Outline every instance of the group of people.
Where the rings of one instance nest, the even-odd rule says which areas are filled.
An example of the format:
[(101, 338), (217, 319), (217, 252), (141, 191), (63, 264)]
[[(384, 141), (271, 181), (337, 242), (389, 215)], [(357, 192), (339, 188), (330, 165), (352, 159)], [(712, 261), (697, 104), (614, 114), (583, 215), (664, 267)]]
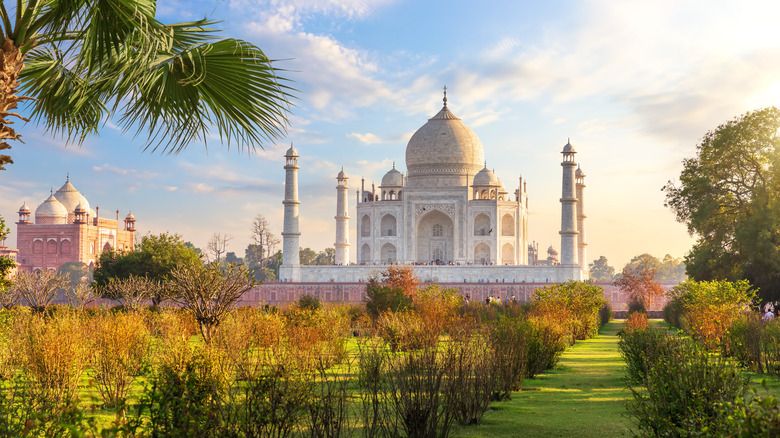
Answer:
[[(485, 299), (485, 305), (496, 304), (502, 304), (501, 298), (497, 296), (495, 297), (490, 293)], [(513, 294), (510, 299), (509, 295), (505, 296), (503, 302), (504, 305), (508, 305), (511, 303), (517, 303), (517, 297)]]

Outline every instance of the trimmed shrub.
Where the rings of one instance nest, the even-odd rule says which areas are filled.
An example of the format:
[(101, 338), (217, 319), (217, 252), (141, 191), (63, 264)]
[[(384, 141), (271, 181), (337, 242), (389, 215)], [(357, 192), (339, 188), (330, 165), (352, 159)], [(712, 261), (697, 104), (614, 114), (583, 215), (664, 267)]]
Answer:
[(599, 315), (600, 327), (604, 326), (612, 320), (613, 314), (612, 309), (608, 302), (603, 305), (599, 311)]
[(533, 378), (538, 374), (548, 369), (552, 369), (558, 362), (567, 345), (567, 335), (562, 327), (556, 324), (556, 322), (543, 318), (531, 318), (529, 322), (527, 361), (525, 375), (528, 378)]
[(734, 322), (727, 335), (722, 346), (722, 355), (729, 357), (733, 357), (739, 365), (747, 368), (755, 372), (764, 373), (764, 368), (765, 330), (766, 323), (762, 319), (761, 315), (753, 312), (749, 313), (743, 314), (741, 318)]
[(643, 436), (673, 436), (677, 437), (700, 436), (706, 431), (707, 435), (719, 435), (718, 431), (724, 427), (719, 406), (745, 396), (747, 390), (748, 378), (743, 376), (729, 363), (721, 357), (711, 355), (697, 343), (685, 342), (680, 339), (674, 339), (677, 348), (672, 350), (672, 354), (663, 354), (646, 363), (649, 369), (643, 383), (646, 388), (629, 386), (634, 398), (626, 404), (629, 415), (635, 419), (639, 434)]
[(457, 289), (450, 289), (441, 287), (436, 284), (431, 284), (417, 290), (413, 296), (413, 309), (425, 322), (429, 331), (441, 334), (447, 330), (455, 319), (458, 310), (462, 304), (462, 300), (458, 294)]
[(647, 314), (647, 309), (645, 304), (643, 300), (639, 299), (633, 299), (628, 302), (627, 307), (627, 313), (629, 314), (639, 312)]
[(404, 293), (403, 289), (380, 285), (376, 283), (372, 284), (367, 285), (365, 301), (366, 312), (373, 320), (377, 320), (383, 312), (398, 312), (406, 310), (412, 307), (412, 299)]
[(377, 333), (381, 338), (387, 342), (392, 352), (417, 350), (435, 346), (439, 338), (439, 333), (429, 329), (427, 322), (414, 312), (408, 311), (402, 312), (385, 312), (380, 315), (377, 321)]
[(745, 399), (738, 399), (734, 402), (723, 404), (720, 418), (722, 419), (721, 436), (761, 437), (773, 437), (780, 436), (780, 405), (777, 398), (771, 396), (763, 397), (755, 396), (755, 388), (753, 396)]
[(682, 344), (688, 341), (670, 335), (666, 330), (646, 327), (644, 329), (632, 330), (622, 330), (619, 334), (618, 350), (626, 363), (626, 374), (628, 383), (640, 384), (646, 380), (648, 373), (654, 364), (664, 355), (674, 355), (676, 351), (680, 349)]
[(584, 340), (596, 335), (599, 328), (599, 311), (607, 302), (602, 288), (589, 282), (567, 281), (569, 282), (550, 285), (534, 291), (531, 311), (531, 315), (546, 318), (554, 321), (570, 333), (572, 345), (575, 340)]
[(638, 330), (643, 330), (647, 328), (649, 320), (647, 314), (644, 312), (640, 312), (636, 311), (628, 314), (628, 315), (624, 323), (624, 331), (630, 332)]
[(511, 398), (511, 392), (521, 390), (524, 376), (528, 365), (529, 343), (529, 334), (533, 331), (528, 322), (512, 318), (502, 318), (491, 328), (489, 341), (491, 348), (490, 354), (494, 368), (493, 372), (497, 376), (498, 384), (494, 397), (495, 400), (507, 400)]
[[(460, 340), (447, 343), (446, 358), (450, 368), (450, 377), (446, 382), (447, 406), (458, 423), (462, 425), (478, 424), (499, 391), (501, 384), (498, 361), (494, 361), (493, 351), (495, 351), (482, 333), (472, 331), (470, 335), (463, 335)], [(518, 377), (522, 381), (522, 374)], [(525, 368), (523, 363), (520, 368)]]
[(681, 300), (677, 299), (671, 299), (665, 304), (663, 309), (664, 321), (670, 326), (678, 329), (682, 329), (683, 304)]
[(675, 287), (671, 294), (671, 298), (681, 302), (683, 310), (682, 324), (685, 331), (708, 348), (713, 349), (720, 347), (729, 329), (745, 310), (749, 309), (755, 299), (756, 294), (749, 282), (744, 280), (734, 282), (724, 281), (696, 281), (688, 280)]
[(304, 310), (315, 311), (319, 310), (322, 306), (319, 298), (315, 296), (308, 294), (303, 294), (298, 300), (296, 304), (298, 308)]

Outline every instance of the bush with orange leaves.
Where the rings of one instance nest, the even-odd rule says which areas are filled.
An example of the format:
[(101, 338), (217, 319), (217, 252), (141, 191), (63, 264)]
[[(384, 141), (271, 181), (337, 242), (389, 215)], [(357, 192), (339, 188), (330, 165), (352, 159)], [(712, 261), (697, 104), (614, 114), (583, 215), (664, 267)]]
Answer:
[(412, 297), (413, 305), (413, 309), (423, 320), (428, 330), (438, 335), (443, 333), (449, 329), (455, 320), (459, 310), (462, 305), (462, 300), (459, 295), (457, 289), (451, 289), (439, 286), (438, 284), (431, 284), (417, 290)]
[(648, 315), (644, 312), (632, 312), (628, 314), (628, 315), (624, 324), (624, 331), (628, 332), (632, 332), (638, 330), (645, 330), (648, 326)]
[(575, 281), (569, 281), (565, 283), (553, 284), (534, 291), (530, 314), (531, 318), (546, 318), (565, 330), (569, 334), (571, 345), (576, 340), (583, 340), (596, 335), (599, 329), (600, 318), (599, 311), (607, 302), (602, 288), (589, 282)]
[(722, 345), (729, 330), (745, 311), (749, 311), (756, 298), (756, 291), (747, 280), (741, 280), (734, 282), (724, 280), (702, 281), (687, 280), (675, 287), (670, 293), (670, 299), (681, 303), (683, 309), (682, 324), (685, 331), (691, 334), (693, 338), (701, 342), (709, 349), (714, 349)]

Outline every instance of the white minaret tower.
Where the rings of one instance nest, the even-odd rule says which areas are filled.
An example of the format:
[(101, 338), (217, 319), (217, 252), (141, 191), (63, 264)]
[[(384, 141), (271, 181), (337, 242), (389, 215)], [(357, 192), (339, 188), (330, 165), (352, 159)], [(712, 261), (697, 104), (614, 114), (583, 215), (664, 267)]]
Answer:
[(285, 154), (286, 164), (284, 168), (286, 172), (285, 187), (285, 198), (283, 202), (284, 207), (283, 244), (283, 260), (280, 269), (280, 280), (287, 281), (300, 281), (300, 265), (299, 256), (300, 246), (299, 215), (298, 208), (300, 203), (298, 200), (298, 195), (297, 172), (299, 168), (297, 161), (299, 156), (291, 143), (291, 146)]
[(578, 266), (577, 249), (577, 236), (576, 219), (577, 199), (575, 195), (575, 169), (576, 165), (574, 158), (576, 152), (569, 141), (562, 150), (563, 160), (561, 164), (563, 169), (562, 186), (562, 196), (560, 200), (562, 205), (561, 222), (561, 230), (559, 233), (561, 236), (561, 265), (568, 266)]
[(587, 248), (585, 228), (584, 224), (587, 217), (584, 212), (584, 202), (583, 191), (586, 186), (584, 181), (585, 175), (579, 166), (575, 172), (576, 187), (577, 207), (577, 219), (578, 241), (578, 259), (581, 270), (586, 273), (588, 272), (588, 267), (586, 251)]
[(348, 213), (348, 202), (347, 197), (348, 189), (347, 182), (348, 178), (342, 167), (337, 177), (337, 189), (336, 224), (335, 261), (336, 265), (349, 265), (349, 245), (348, 222), (349, 218)]

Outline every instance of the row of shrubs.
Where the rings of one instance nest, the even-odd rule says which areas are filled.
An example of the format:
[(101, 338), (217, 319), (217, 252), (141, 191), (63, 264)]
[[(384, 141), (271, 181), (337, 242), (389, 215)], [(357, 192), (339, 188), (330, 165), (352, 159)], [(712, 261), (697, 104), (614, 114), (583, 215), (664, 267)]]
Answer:
[[(407, 305), (390, 308), (379, 306), (322, 308), (316, 298), (306, 297), (296, 307), (283, 311), (242, 308), (227, 313), (206, 343), (198, 335), (198, 321), (190, 314), (175, 309), (123, 311), (57, 309), (51, 312), (32, 313), (22, 308), (0, 313), (0, 435), (51, 436), (85, 435), (168, 436), (449, 436), (452, 424), (477, 424), (492, 402), (507, 399), (522, 386), (523, 380), (554, 366), (567, 345), (596, 333), (600, 324), (609, 317), (600, 289), (588, 284), (571, 282), (541, 290), (531, 305), (484, 306), (464, 303), (454, 291), (433, 286), (414, 290)], [(97, 423), (95, 415), (114, 412), (117, 418), (113, 424)]]
[(628, 414), (636, 420), (638, 436), (776, 436), (780, 431), (780, 406), (777, 399), (771, 396), (761, 397), (748, 384), (748, 379), (734, 363), (723, 356), (711, 354), (703, 344), (689, 337), (671, 333), (665, 329), (646, 327), (625, 330), (620, 333), (619, 349), (626, 361), (627, 382), (634, 398), (627, 403)]

